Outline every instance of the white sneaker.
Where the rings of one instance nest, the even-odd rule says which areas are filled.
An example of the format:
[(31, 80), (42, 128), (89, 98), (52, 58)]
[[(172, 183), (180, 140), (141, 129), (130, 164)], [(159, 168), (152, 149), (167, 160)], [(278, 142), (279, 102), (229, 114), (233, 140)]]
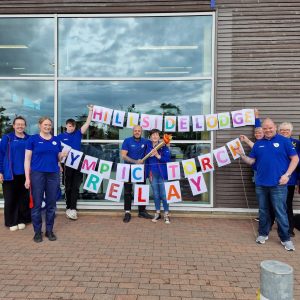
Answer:
[(268, 240), (268, 236), (261, 236), (261, 235), (257, 237), (256, 242), (256, 243), (261, 244), (266, 244), (264, 243)]
[(21, 230), (25, 229), (26, 225), (23, 223), (21, 223), (17, 225), (18, 229)]
[(152, 222), (156, 223), (160, 218), (161, 220), (161, 214), (159, 213), (155, 213), (155, 215), (153, 219), (152, 218)]
[(75, 210), (71, 210), (72, 212), (73, 219), (76, 220), (78, 219), (77, 210), (73, 209)]
[(77, 218), (77, 212), (76, 210), (68, 209), (67, 209), (66, 213), (66, 217), (72, 220), (77, 220), (78, 216)]
[(285, 248), (287, 251), (295, 251), (295, 247), (292, 241), (290, 240), (291, 241), (282, 242), (281, 240), (281, 243)]
[(170, 218), (168, 214), (165, 214), (164, 216), (164, 220), (165, 224), (170, 224), (171, 222), (170, 223)]
[(10, 231), (17, 231), (19, 229), (17, 225), (9, 227)]

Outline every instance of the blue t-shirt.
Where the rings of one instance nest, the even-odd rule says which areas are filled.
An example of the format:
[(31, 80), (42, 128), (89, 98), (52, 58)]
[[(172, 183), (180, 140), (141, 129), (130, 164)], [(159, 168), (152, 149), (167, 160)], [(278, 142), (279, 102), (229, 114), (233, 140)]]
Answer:
[(249, 157), (257, 159), (256, 160), (257, 173), (256, 178), (256, 185), (261, 186), (277, 186), (279, 182), (281, 176), (286, 173), (290, 163), (290, 156), (298, 155), (290, 140), (278, 134), (277, 133), (274, 137), (269, 140), (265, 138), (257, 141), (254, 145), (250, 153)]
[(58, 155), (62, 150), (61, 144), (59, 140), (55, 135), (50, 140), (46, 140), (42, 138), (38, 133), (29, 138), (26, 145), (26, 149), (32, 151), (31, 166), (31, 170), (41, 172), (59, 172), (59, 168), (58, 163), (59, 162)]
[(142, 159), (145, 155), (147, 140), (144, 138), (137, 140), (133, 137), (129, 137), (124, 140), (122, 146), (121, 150), (126, 150), (128, 151), (127, 156), (135, 160)]
[(70, 133), (65, 132), (58, 135), (57, 137), (60, 141), (69, 146), (73, 149), (80, 151), (81, 149), (81, 143), (82, 135), (81, 130), (75, 130), (74, 132)]

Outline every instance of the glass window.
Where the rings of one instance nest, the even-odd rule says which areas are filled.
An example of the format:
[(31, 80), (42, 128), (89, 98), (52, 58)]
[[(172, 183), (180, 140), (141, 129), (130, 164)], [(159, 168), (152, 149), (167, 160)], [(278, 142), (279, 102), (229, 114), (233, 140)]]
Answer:
[[(59, 81), (59, 87), (58, 118), (59, 130), (61, 131), (67, 119), (74, 118), (81, 126), (86, 119), (88, 110), (85, 106), (89, 103), (114, 109), (154, 115), (185, 115), (206, 114), (210, 113), (211, 80), (203, 80), (201, 81)], [(126, 128), (122, 129), (118, 127), (108, 126), (104, 124), (93, 123), (90, 127), (85, 138), (90, 139), (115, 139), (120, 140), (131, 134), (131, 130)], [(181, 133), (178, 132), (174, 133), (174, 139), (181, 140), (202, 139), (209, 139), (209, 132), (191, 132)]]
[(0, 135), (4, 134), (12, 130), (12, 121), (17, 115), (21, 115), (27, 119), (27, 127), (26, 132), (30, 134), (38, 133), (38, 119), (42, 116), (48, 116), (53, 118), (54, 114), (54, 85), (52, 81), (41, 81), (19, 80), (7, 81), (9, 80), (0, 80), (1, 99), (0, 110)]
[(0, 76), (5, 77), (20, 77), (24, 76), (28, 77), (41, 76), (54, 76), (54, 27), (53, 18), (0, 18)]
[(59, 76), (78, 77), (175, 77), (212, 76), (212, 16), (152, 16), (148, 17), (96, 18), (59, 18)]

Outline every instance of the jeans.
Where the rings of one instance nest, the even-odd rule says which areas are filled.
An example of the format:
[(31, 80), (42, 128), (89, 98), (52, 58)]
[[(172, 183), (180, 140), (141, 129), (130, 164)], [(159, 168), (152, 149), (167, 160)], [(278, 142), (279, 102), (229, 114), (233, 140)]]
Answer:
[(33, 224), (34, 232), (37, 233), (42, 231), (42, 202), (45, 201), (46, 205), (46, 232), (50, 232), (54, 230), (53, 229), (56, 208), (57, 192), (58, 191), (60, 182), (59, 173), (31, 171), (30, 177), (31, 183), (31, 188), (34, 206), (31, 210), (32, 224)]
[(152, 187), (153, 194), (155, 205), (156, 210), (159, 211), (160, 211), (161, 202), (162, 200), (164, 211), (165, 213), (169, 211), (169, 205), (166, 200), (166, 195), (164, 183), (164, 179), (158, 174), (152, 174), (152, 178), (150, 178), (151, 187)]
[(286, 202), (287, 194), (287, 185), (269, 186), (256, 186), (256, 196), (259, 202), (259, 235), (264, 236), (268, 236), (270, 229), (271, 223), (270, 214), (270, 210), (268, 198), (269, 196), (273, 207), (278, 227), (278, 234), (282, 242), (289, 241), (290, 239), (289, 228), (289, 224), (287, 214)]

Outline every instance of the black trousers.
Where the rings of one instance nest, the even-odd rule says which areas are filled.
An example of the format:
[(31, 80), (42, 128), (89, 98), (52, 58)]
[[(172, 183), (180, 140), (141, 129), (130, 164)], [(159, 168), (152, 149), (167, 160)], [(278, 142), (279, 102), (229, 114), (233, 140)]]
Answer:
[(3, 184), (4, 206), (4, 214), (5, 226), (11, 227), (21, 223), (25, 223), (26, 224), (31, 222), (31, 211), (29, 207), (29, 190), (26, 189), (24, 185), (25, 181), (25, 175), (14, 175), (14, 179), (10, 181), (4, 181)]
[[(131, 209), (132, 202), (133, 198), (133, 185), (131, 182), (128, 182), (124, 183), (124, 210), (126, 211), (130, 211)], [(139, 213), (145, 211), (146, 207), (145, 205), (141, 205), (143, 206), (138, 206)]]
[(294, 229), (294, 223), (293, 206), (293, 199), (294, 195), (295, 187), (294, 185), (288, 185), (287, 188), (288, 188), (287, 201), (286, 200), (287, 208), (287, 212), (289, 224), (289, 232), (292, 233)]
[(83, 176), (83, 174), (79, 171), (75, 169), (66, 166), (65, 165), (63, 177), (64, 175), (64, 180), (66, 199), (66, 208), (69, 209), (77, 209), (77, 201), (79, 193), (79, 189), (82, 182)]

